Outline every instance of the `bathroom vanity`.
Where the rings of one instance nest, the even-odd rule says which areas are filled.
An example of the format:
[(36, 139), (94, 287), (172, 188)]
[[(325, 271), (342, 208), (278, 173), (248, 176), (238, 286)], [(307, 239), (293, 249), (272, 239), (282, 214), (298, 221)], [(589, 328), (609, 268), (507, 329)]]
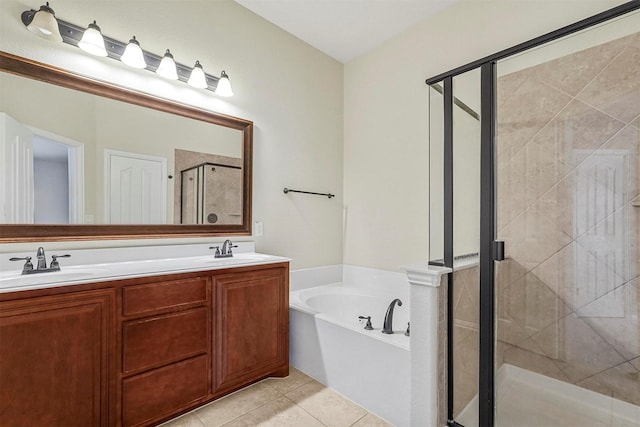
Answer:
[(108, 426), (144, 426), (157, 424), (269, 376), (288, 376), (289, 338), (289, 264), (286, 258), (273, 257), (269, 260), (239, 265), (223, 264), (184, 271), (93, 279), (89, 282), (0, 293), (0, 420), (3, 425)]

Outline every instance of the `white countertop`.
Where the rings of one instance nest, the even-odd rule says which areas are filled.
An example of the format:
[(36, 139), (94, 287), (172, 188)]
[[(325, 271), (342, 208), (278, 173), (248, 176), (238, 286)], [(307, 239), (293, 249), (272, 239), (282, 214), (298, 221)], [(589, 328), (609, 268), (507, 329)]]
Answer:
[[(81, 251), (66, 251), (75, 252), (70, 259), (60, 259), (61, 271), (46, 273), (21, 274), (22, 263), (14, 263), (20, 268), (8, 271), (0, 271), (0, 293), (64, 286), (120, 279), (125, 279), (158, 275), (213, 270), (232, 267), (250, 266), (292, 261), (288, 258), (246, 251), (253, 249), (252, 245), (239, 245), (239, 251), (230, 258), (214, 258), (213, 254), (193, 256), (178, 256), (174, 254), (192, 255), (202, 249), (201, 245), (197, 250), (188, 250), (194, 248), (177, 247), (172, 252), (175, 256), (131, 260), (131, 254), (121, 250), (120, 254), (125, 256), (125, 260), (119, 258), (110, 251), (102, 254), (105, 258), (95, 257), (96, 251), (92, 251), (93, 259), (108, 260), (100, 263), (85, 263), (72, 265), (69, 261), (75, 257), (82, 259)], [(160, 253), (151, 247), (137, 249), (144, 252), (148, 256)], [(164, 247), (162, 252), (166, 255), (167, 251)]]

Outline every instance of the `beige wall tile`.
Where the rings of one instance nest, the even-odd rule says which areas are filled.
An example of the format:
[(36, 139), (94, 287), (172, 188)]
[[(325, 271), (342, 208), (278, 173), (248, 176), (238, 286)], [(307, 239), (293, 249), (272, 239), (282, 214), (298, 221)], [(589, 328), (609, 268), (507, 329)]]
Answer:
[(640, 324), (638, 319), (640, 295), (638, 289), (633, 282), (638, 283), (638, 278), (606, 294), (577, 312), (592, 328), (599, 335), (618, 351), (627, 361), (640, 356)]
[(573, 96), (577, 95), (589, 82), (599, 74), (610, 61), (624, 49), (624, 44), (620, 43), (618, 44), (607, 44), (593, 47), (568, 55), (556, 59), (531, 68), (530, 75), (532, 75), (538, 80), (569, 94)]
[(640, 405), (640, 371), (629, 363), (623, 363), (579, 382), (578, 385), (589, 389), (636, 405)]
[(587, 103), (626, 123), (634, 119), (640, 112), (640, 69), (637, 65), (640, 61), (640, 49), (633, 47), (626, 47), (603, 71), (600, 75), (596, 78), (578, 95), (578, 99), (582, 100)]
[[(570, 100), (569, 96), (532, 78), (528, 78), (516, 91), (512, 93), (512, 97), (506, 100), (497, 113), (498, 121), (497, 125), (499, 138), (499, 144), (506, 144), (504, 148), (510, 155), (506, 157), (511, 157), (516, 153), (548, 123)], [(528, 100), (524, 104), (522, 100)]]
[(513, 346), (505, 346), (503, 354), (503, 362), (545, 375), (562, 381), (569, 382), (571, 381), (569, 379), (555, 363), (551, 358)]
[(469, 329), (458, 326), (454, 326), (454, 333), (453, 365), (454, 385), (454, 416), (459, 414), (473, 398), (478, 392), (478, 369), (479, 347), (479, 337), (477, 329)]
[(572, 170), (590, 154), (605, 143), (617, 132), (624, 127), (623, 123), (579, 101), (573, 100), (526, 145), (526, 184), (527, 192), (532, 203)]
[(565, 234), (557, 230), (554, 224), (534, 209), (528, 209), (525, 213), (517, 218), (503, 230), (501, 238), (505, 240), (506, 244), (505, 247), (506, 255), (512, 258), (529, 271), (533, 269), (571, 242), (571, 238)]
[(538, 332), (567, 315), (570, 311), (563, 301), (537, 277), (533, 273), (528, 273), (510, 286), (505, 298), (507, 307), (505, 311), (509, 317), (513, 319), (528, 336)]
[(467, 322), (475, 324), (479, 324), (479, 267), (471, 267), (454, 272), (453, 276), (454, 290), (454, 318)]
[(607, 288), (612, 290), (623, 284), (622, 278), (611, 275), (607, 266), (592, 255), (582, 246), (574, 242), (563, 248), (533, 270), (534, 274), (544, 282), (548, 288), (555, 292), (572, 310), (577, 310), (593, 302), (601, 295), (598, 290), (602, 288), (602, 283), (608, 283)]
[(604, 370), (617, 365), (625, 361), (623, 357), (601, 337), (583, 320), (576, 315), (572, 314), (549, 326), (544, 330), (532, 337), (548, 357), (552, 358), (564, 373), (575, 383)]

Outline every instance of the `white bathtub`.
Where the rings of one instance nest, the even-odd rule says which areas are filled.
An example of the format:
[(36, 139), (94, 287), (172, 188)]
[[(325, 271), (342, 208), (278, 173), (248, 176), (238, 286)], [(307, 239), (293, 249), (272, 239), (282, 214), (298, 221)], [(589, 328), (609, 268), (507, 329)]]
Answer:
[[(403, 335), (410, 317), (409, 285), (406, 274), (402, 274), (351, 266), (343, 266), (343, 281), (291, 292), (290, 296), (291, 352), (290, 359), (292, 365), (398, 427), (410, 426), (411, 380), (410, 337)], [(404, 305), (395, 307), (393, 323), (394, 335), (380, 333), (388, 304), (395, 298), (400, 298)], [(358, 320), (359, 315), (372, 317), (373, 331), (364, 330), (364, 323)], [(296, 288), (295, 271), (292, 275), (292, 289)]]

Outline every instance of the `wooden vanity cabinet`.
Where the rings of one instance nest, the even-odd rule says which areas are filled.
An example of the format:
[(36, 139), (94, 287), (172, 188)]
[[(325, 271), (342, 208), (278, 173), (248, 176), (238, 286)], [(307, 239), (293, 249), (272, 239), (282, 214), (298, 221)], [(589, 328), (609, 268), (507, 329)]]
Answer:
[(289, 264), (282, 263), (157, 276), (0, 294), (0, 426), (150, 426), (165, 421), (266, 377), (288, 375), (289, 331)]
[(288, 265), (280, 266), (244, 272), (214, 275), (213, 280), (215, 313), (214, 334), (215, 382), (214, 390), (217, 397), (267, 376), (288, 376), (289, 340), (289, 306)]
[(113, 410), (115, 343), (115, 289), (104, 289), (14, 300), (0, 301), (0, 426), (107, 426), (116, 424)]
[(122, 409), (123, 425), (128, 426), (150, 425), (203, 402), (211, 397), (211, 351), (211, 318), (210, 277), (199, 277), (163, 281), (156, 279), (152, 282), (122, 287), (122, 294)]

